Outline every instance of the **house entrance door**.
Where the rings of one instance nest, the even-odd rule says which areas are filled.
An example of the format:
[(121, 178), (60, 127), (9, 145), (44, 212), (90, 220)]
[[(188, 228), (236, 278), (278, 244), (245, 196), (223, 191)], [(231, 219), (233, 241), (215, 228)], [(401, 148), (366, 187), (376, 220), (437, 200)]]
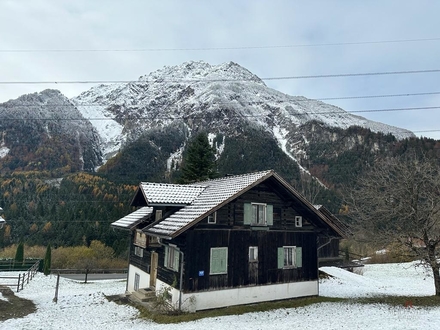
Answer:
[(139, 290), (140, 276), (138, 273), (135, 273), (134, 285), (134, 289), (135, 291)]
[(150, 286), (151, 288), (155, 288), (156, 286), (157, 270), (158, 266), (158, 253), (154, 252), (152, 252), (151, 254), (151, 258), (150, 277)]
[(249, 274), (249, 284), (258, 284), (258, 247), (254, 246), (250, 246), (252, 247), (249, 247)]

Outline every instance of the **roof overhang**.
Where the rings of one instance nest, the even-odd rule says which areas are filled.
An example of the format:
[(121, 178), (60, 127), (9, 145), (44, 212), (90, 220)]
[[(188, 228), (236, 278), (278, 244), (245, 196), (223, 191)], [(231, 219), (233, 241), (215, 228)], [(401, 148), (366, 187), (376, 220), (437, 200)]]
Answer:
[(137, 226), (139, 224), (145, 221), (150, 218), (153, 211), (153, 207), (141, 207), (141, 208), (116, 221), (111, 224), (111, 226), (118, 229), (127, 230), (131, 230)]

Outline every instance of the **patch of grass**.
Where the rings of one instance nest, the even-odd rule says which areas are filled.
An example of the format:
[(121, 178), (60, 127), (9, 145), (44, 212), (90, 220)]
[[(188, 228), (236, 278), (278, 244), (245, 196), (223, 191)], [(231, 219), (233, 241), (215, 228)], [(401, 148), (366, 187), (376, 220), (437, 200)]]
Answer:
[(140, 316), (151, 320), (155, 322), (164, 324), (186, 322), (194, 321), (199, 319), (217, 317), (232, 315), (239, 315), (254, 312), (261, 312), (285, 308), (293, 308), (302, 307), (313, 304), (327, 302), (343, 302), (347, 299), (340, 298), (318, 297), (307, 297), (305, 298), (301, 298), (286, 300), (246, 305), (233, 306), (222, 308), (200, 311), (193, 313), (178, 313), (166, 314), (155, 312), (143, 307), (136, 306), (140, 311)]
[(371, 297), (351, 299), (349, 301), (351, 302), (365, 304), (385, 304), (394, 306), (415, 307), (436, 307), (440, 306), (440, 296), (377, 296), (375, 297)]
[(36, 306), (32, 301), (18, 297), (14, 293), (9, 287), (0, 286), (0, 293), (4, 299), (0, 299), (0, 322), (12, 318), (20, 318), (32, 313), (36, 311)]

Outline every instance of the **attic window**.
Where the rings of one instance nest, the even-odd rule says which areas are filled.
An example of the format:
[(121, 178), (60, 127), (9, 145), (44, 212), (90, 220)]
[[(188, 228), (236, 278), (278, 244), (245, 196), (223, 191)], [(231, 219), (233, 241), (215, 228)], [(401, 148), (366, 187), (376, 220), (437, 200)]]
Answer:
[(295, 227), (302, 227), (302, 216), (295, 216)]
[(210, 224), (216, 224), (217, 212), (215, 212), (213, 213), (209, 215), (208, 215), (207, 219), (207, 223)]
[(244, 203), (244, 224), (255, 226), (266, 226), (273, 225), (273, 205), (262, 203)]

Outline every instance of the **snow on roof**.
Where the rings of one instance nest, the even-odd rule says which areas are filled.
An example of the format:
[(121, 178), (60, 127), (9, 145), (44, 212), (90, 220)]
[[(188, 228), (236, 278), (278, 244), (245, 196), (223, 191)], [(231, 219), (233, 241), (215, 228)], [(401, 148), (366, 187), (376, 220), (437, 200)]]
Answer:
[(200, 185), (183, 185), (175, 184), (155, 183), (141, 182), (140, 187), (148, 204), (148, 205), (161, 204), (189, 204), (207, 187)]
[(139, 209), (116, 221), (111, 224), (111, 226), (124, 229), (132, 229), (133, 227), (147, 219), (151, 215), (153, 211), (153, 207), (143, 207)]
[(275, 173), (272, 170), (264, 171), (241, 175), (223, 177), (223, 178), (201, 182), (194, 185), (185, 185), (181, 187), (204, 187), (196, 197), (195, 195), (191, 204), (184, 207), (165, 219), (161, 221), (154, 223), (146, 229), (146, 232), (160, 236), (168, 237), (177, 236), (183, 230), (197, 220), (201, 220), (221, 206), (230, 199), (234, 198), (236, 194), (241, 193)]

